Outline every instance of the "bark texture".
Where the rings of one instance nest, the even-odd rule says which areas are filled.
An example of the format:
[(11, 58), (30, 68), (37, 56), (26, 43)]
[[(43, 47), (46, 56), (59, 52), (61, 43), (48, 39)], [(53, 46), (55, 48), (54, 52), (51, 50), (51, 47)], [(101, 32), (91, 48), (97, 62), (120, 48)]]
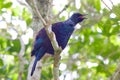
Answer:
[[(33, 17), (33, 18), (31, 25), (32, 29), (33, 27), (34, 33), (34, 39), (37, 33), (43, 26), (43, 24), (39, 18), (35, 8), (36, 6), (37, 8), (41, 14), (43, 18), (46, 18), (46, 16), (51, 16), (52, 12), (51, 14), (52, 10), (51, 12), (52, 9), (50, 9), (51, 7), (52, 0), (26, 0), (26, 1), (28, 4), (32, 13)], [(41, 59), (40, 62), (39, 60), (36, 66), (36, 68), (34, 72), (33, 76), (30, 75), (31, 71), (34, 61), (35, 57), (32, 57), (30, 63), (28, 70), (28, 73), (27, 80), (40, 80), (41, 71), (42, 65)]]

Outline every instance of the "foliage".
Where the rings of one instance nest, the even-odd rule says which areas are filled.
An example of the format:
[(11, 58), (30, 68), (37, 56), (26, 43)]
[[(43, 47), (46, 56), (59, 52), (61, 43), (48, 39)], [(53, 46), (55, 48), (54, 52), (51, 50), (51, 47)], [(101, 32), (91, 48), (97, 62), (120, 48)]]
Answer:
[[(76, 8), (76, 4), (74, 1), (70, 4), (68, 8), (60, 14), (60, 17), (57, 17), (57, 20), (61, 21), (65, 20), (68, 16), (64, 16), (64, 12), (69, 14), (72, 12), (79, 11), (77, 12), (89, 14), (88, 15), (87, 17), (88, 19), (81, 23), (81, 26), (77, 24), (78, 29), (79, 27), (81, 28), (76, 30), (69, 41), (69, 43), (66, 49), (70, 49), (67, 51), (69, 52), (63, 51), (61, 63), (63, 69), (64, 70), (60, 69), (61, 74), (60, 78), (62, 79), (60, 80), (69, 80), (68, 76), (69, 77), (73, 80), (105, 80), (113, 74), (119, 62), (120, 50), (120, 15), (119, 8), (120, 10), (120, 5), (118, 4), (113, 6), (111, 10), (102, 7), (102, 2), (99, 0), (78, 0), (81, 4), (80, 8)], [(31, 15), (26, 6), (20, 5), (20, 4), (13, 8), (14, 2), (10, 2), (10, 0), (0, 0), (0, 51), (0, 79), (5, 80), (17, 80), (19, 75), (20, 62), (18, 56), (19, 53), (21, 49), (20, 39), (18, 38), (27, 39), (25, 40), (24, 39), (25, 46), (25, 52), (24, 57), (27, 62), (25, 65), (24, 70), (24, 74), (23, 74), (21, 79), (26, 80), (28, 67), (30, 58), (30, 52), (32, 48), (32, 44), (33, 40), (31, 37), (25, 38), (27, 36), (32, 32), (32, 30), (29, 26), (31, 22)], [(52, 64), (49, 65), (42, 68), (41, 80), (51, 80), (53, 79), (52, 72)], [(60, 10), (54, 9), (53, 8), (53, 13), (58, 13), (59, 11)], [(50, 63), (47, 61), (52, 61), (52, 59), (48, 60), (47, 60), (43, 63)], [(14, 32), (14, 37), (12, 33), (12, 32)], [(25, 25), (20, 25), (23, 23)]]

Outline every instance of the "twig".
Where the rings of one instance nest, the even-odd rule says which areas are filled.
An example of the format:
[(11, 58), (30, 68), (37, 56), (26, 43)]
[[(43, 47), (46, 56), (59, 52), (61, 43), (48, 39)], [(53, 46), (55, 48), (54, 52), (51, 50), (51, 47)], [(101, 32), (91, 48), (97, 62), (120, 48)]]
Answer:
[[(19, 67), (18, 80), (22, 80), (22, 75), (24, 71), (24, 66), (26, 62), (26, 61), (23, 56), (24, 56), (25, 49), (25, 45), (20, 35), (18, 38), (20, 42), (21, 48), (18, 55), (19, 61)], [(19, 34), (18, 30), (13, 27), (10, 27), (17, 32)]]
[[(23, 56), (24, 56), (25, 49), (25, 45), (20, 35), (18, 38), (20, 41), (21, 48), (18, 55), (19, 61), (19, 67), (18, 80), (22, 80), (22, 75), (24, 71), (24, 66), (26, 62), (26, 61)], [(19, 33), (18, 30), (12, 27), (11, 28), (17, 32), (18, 33)]]
[(56, 15), (53, 17), (56, 18), (57, 17), (64, 11), (68, 8), (71, 2), (69, 2), (69, 3), (65, 5), (63, 9)]
[(21, 37), (20, 36), (19, 41), (20, 39), (21, 49), (18, 55), (19, 59), (19, 64), (20, 62), (19, 66), (20, 65), (19, 69), (19, 73), (18, 80), (22, 80), (22, 74), (24, 70), (25, 60), (23, 57), (25, 50), (25, 45)]
[(19, 41), (20, 39), (21, 49), (18, 55), (19, 57), (23, 57), (25, 49), (25, 45), (21, 37), (20, 36)]
[(16, 1), (20, 3), (20, 4), (25, 6), (28, 7), (28, 6), (24, 1), (18, 0)]
[(110, 9), (108, 5), (103, 1), (105, 0), (101, 0), (106, 7), (111, 11), (113, 10), (111, 9)]
[(114, 6), (114, 2), (113, 4), (112, 0), (110, 0), (110, 1), (112, 5), (113, 6)]
[(44, 26), (48, 25), (47, 24), (45, 20), (43, 19), (41, 14), (38, 9), (35, 1), (33, 0), (32, 0), (37, 14), (38, 16), (41, 20)]

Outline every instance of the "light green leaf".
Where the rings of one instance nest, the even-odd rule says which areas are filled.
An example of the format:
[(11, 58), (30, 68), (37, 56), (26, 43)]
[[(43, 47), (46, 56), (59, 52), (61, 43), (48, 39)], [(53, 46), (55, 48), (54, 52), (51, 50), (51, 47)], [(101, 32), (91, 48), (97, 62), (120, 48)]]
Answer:
[(99, 12), (101, 8), (101, 4), (100, 0), (94, 0), (94, 5), (97, 11)]

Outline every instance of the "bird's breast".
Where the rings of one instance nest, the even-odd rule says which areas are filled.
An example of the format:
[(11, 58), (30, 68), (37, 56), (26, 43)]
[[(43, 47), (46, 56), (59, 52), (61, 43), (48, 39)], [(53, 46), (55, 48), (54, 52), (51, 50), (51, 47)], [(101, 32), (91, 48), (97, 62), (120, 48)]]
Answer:
[(61, 46), (63, 50), (67, 44), (70, 37), (74, 30), (73, 28), (65, 28), (67, 27), (61, 29), (55, 33), (57, 41), (60, 47)]

